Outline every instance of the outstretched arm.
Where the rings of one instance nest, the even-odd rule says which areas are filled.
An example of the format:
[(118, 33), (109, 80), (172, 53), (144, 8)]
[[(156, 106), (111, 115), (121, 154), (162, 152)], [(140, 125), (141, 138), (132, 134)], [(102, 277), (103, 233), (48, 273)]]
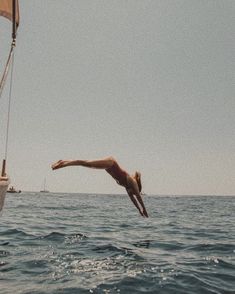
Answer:
[(129, 196), (130, 196), (129, 193), (133, 194), (132, 195), (132, 196), (138, 204), (139, 205), (137, 206), (142, 208), (142, 212), (145, 217), (148, 217), (148, 214), (144, 204), (141, 196), (139, 190), (137, 182), (131, 177), (128, 178), (128, 183), (129, 187), (127, 191)]
[(130, 198), (130, 199), (138, 210), (141, 215), (144, 216), (144, 215), (139, 206), (133, 194), (130, 190), (127, 190), (128, 195)]
[(138, 201), (142, 207), (143, 209), (143, 213), (145, 217), (148, 217), (148, 214), (144, 204), (141, 196), (139, 192), (135, 194), (136, 197)]

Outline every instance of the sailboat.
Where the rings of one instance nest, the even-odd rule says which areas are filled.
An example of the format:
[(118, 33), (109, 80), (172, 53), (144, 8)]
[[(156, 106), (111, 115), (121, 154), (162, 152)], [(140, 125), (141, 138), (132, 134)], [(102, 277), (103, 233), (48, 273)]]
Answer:
[(46, 189), (46, 178), (44, 178), (43, 187), (43, 189), (39, 191), (42, 193), (49, 193), (49, 190)]
[(8, 114), (7, 119), (6, 133), (5, 148), (5, 154), (4, 158), (2, 162), (2, 169), (0, 179), (0, 212), (2, 211), (4, 204), (6, 194), (8, 187), (10, 183), (9, 175), (7, 173), (6, 168), (7, 158), (8, 142), (9, 126), (10, 108), (11, 102), (12, 76), (13, 70), (14, 50), (16, 43), (16, 37), (17, 29), (19, 25), (19, 7), (18, 0), (0, 0), (0, 17), (4, 17), (12, 22), (12, 30), (11, 43), (10, 50), (3, 73), (1, 78), (0, 85), (0, 98), (1, 98), (4, 86), (6, 82), (10, 67), (11, 67), (10, 85), (9, 96), (8, 109), (6, 110)]
[(21, 193), (21, 190), (17, 190), (13, 187), (15, 186), (11, 186), (7, 191), (7, 193)]

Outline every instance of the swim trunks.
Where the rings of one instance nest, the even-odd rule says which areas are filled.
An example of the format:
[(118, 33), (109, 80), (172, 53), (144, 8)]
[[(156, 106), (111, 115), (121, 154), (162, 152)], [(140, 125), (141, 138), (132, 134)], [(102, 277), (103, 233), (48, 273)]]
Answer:
[(127, 177), (128, 173), (122, 169), (120, 167), (116, 161), (114, 161), (113, 165), (105, 170), (115, 179), (118, 184), (123, 186), (126, 187), (127, 185)]

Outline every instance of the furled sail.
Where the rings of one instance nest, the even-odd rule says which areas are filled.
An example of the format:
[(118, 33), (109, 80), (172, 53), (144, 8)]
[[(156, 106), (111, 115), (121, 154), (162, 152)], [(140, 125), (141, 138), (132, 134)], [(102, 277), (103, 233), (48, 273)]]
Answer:
[(19, 5), (18, 0), (0, 0), (0, 16), (6, 17), (8, 19), (12, 22), (12, 38), (11, 47), (8, 58), (6, 64), (0, 83), (0, 99), (3, 89), (6, 80), (14, 50), (16, 38), (16, 33), (19, 23)]
[(19, 24), (19, 9), (18, 0), (12, 1), (14, 0), (0, 0), (0, 15), (7, 18), (11, 21), (13, 22), (13, 8), (15, 8), (15, 20), (16, 28)]
[[(9, 69), (12, 62), (12, 56), (13, 58), (15, 44), (17, 27), (18, 27), (19, 23), (19, 7), (18, 0), (0, 0), (0, 16), (6, 17), (8, 19), (12, 22), (12, 34), (11, 38), (12, 38), (10, 50), (8, 58), (6, 62), (5, 68), (0, 81), (0, 99), (4, 87), (5, 81), (6, 81)], [(7, 110), (8, 114), (8, 118), (6, 135), (5, 152), (5, 156), (3, 160), (2, 169), (2, 171), (0, 177), (0, 213), (3, 208), (6, 194), (10, 181), (8, 176), (6, 172), (6, 164), (7, 152), (8, 138), (9, 122), (10, 102)], [(9, 96), (9, 102), (10, 100), (10, 94)]]

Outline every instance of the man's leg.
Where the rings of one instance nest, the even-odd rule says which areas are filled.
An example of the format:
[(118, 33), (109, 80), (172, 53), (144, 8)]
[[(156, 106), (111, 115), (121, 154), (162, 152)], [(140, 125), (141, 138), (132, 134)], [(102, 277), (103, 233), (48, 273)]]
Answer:
[(101, 169), (106, 169), (111, 167), (115, 161), (114, 158), (110, 157), (99, 160), (61, 160), (52, 165), (52, 168), (53, 170), (70, 166), (80, 166), (92, 168)]

